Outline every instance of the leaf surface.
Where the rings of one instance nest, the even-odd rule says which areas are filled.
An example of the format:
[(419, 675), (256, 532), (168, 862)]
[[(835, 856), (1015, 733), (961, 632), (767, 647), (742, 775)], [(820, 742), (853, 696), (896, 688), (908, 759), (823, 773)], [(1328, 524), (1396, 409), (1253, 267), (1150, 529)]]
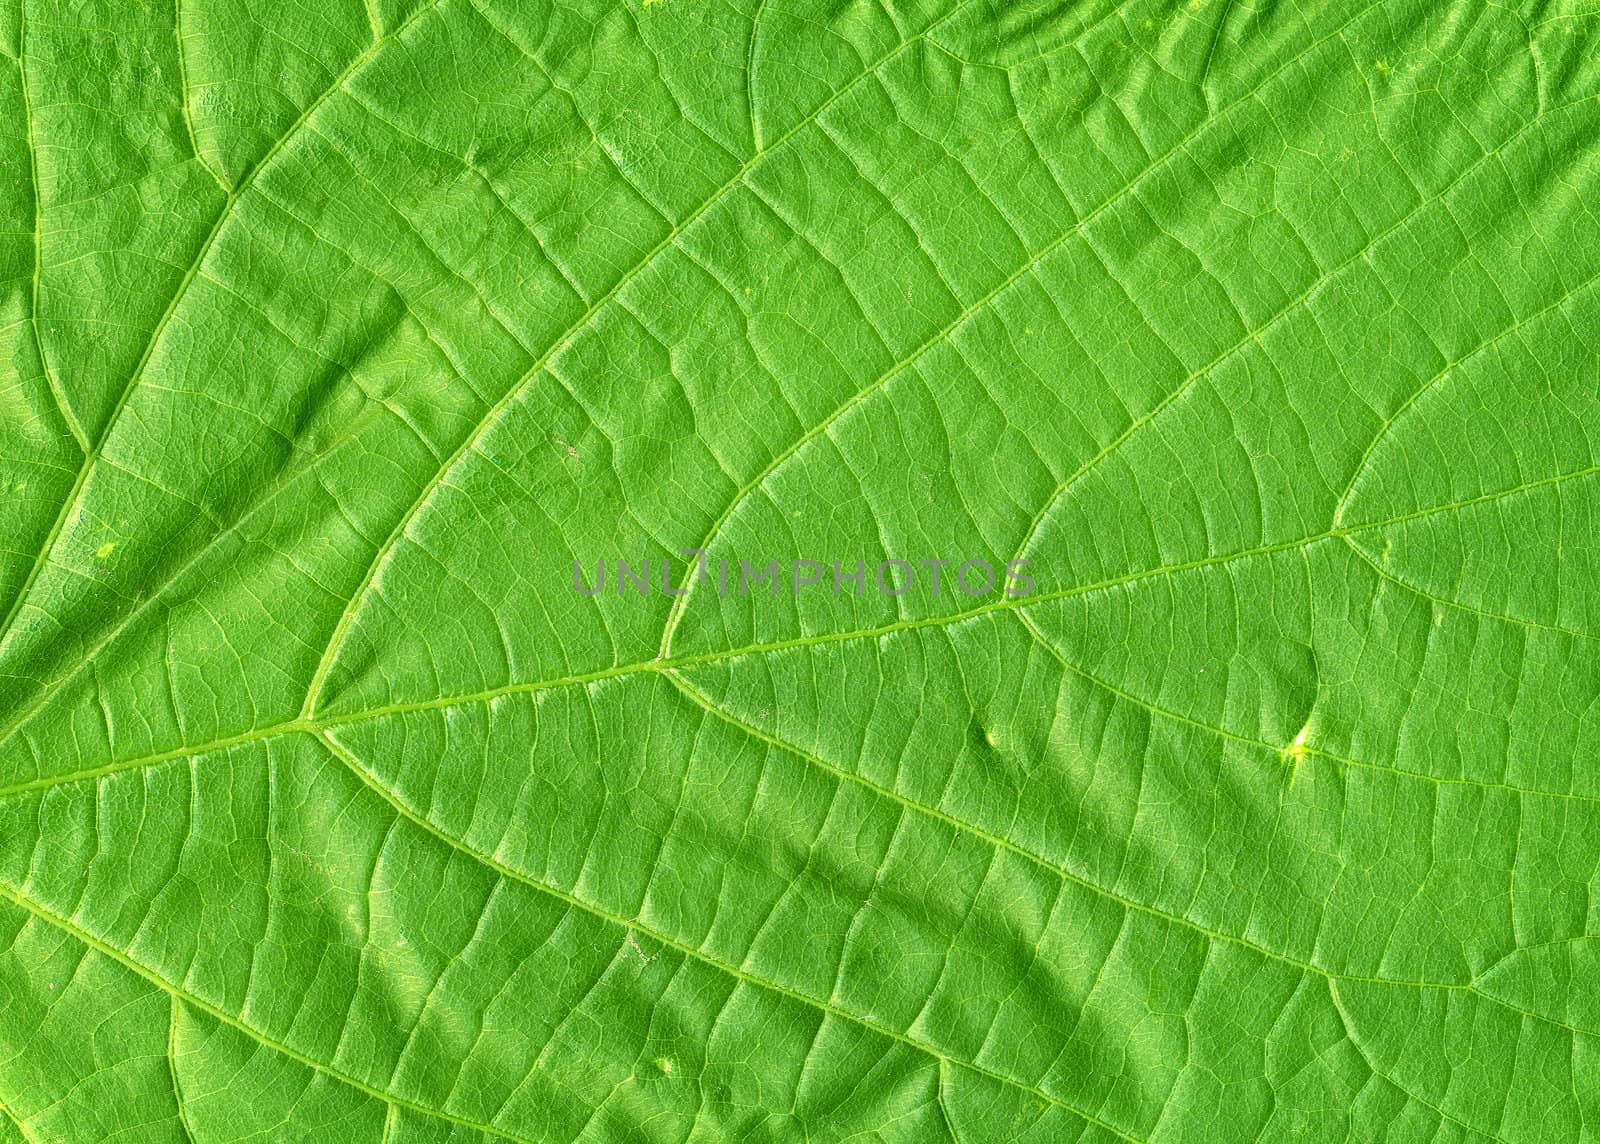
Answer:
[[(1595, 888), (1600, 882), (1600, 226), (1596, 226), (1600, 29), (1586, 4), (930, 3), (370, 1), (278, 6), (25, 0), (0, 20), (0, 1141), (829, 1141), (1590, 1140), (1600, 1115)], [(866, 562), (867, 589), (581, 595), (572, 567), (670, 559), (682, 584), (686, 548), (733, 562)], [(888, 595), (869, 583), (881, 561), (949, 560), (942, 585)], [(1033, 591), (965, 593), (956, 568), (1027, 560)]]

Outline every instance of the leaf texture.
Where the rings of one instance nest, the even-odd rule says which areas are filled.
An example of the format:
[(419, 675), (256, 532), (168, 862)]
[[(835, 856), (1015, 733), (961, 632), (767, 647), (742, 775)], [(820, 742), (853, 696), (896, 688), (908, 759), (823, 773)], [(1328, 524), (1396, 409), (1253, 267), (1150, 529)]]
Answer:
[[(262, 6), (236, 0), (13, 0), (0, 21), (0, 1141), (223, 1142), (1593, 1140), (1600, 1117), (1600, 224), (1600, 16), (1590, 3), (934, 2), (373, 0)], [(730, 560), (952, 561), (940, 590), (640, 593), (574, 591), (573, 564), (672, 559), (693, 548)], [(966, 594), (950, 577), (966, 559), (1029, 562), (1033, 592)]]

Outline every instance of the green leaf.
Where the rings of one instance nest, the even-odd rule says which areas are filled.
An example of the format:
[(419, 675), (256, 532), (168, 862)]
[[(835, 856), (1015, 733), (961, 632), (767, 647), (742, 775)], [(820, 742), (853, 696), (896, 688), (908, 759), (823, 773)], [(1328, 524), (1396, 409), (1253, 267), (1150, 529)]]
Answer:
[[(239, 0), (13, 0), (0, 21), (0, 1140), (68, 1142), (1412, 1140), (1590, 1141), (1600, 1120), (1600, 297), (1600, 19), (1591, 3), (934, 2), (372, 0), (262, 6)], [(684, 595), (575, 591), (603, 561), (684, 565), (695, 547), (712, 561)], [(966, 594), (954, 577), (964, 561), (1026, 561), (1030, 584)], [(780, 562), (780, 591), (718, 589), (715, 561)], [(895, 559), (916, 577), (902, 595), (871, 583)], [(795, 561), (819, 561), (823, 582), (793, 591)]]

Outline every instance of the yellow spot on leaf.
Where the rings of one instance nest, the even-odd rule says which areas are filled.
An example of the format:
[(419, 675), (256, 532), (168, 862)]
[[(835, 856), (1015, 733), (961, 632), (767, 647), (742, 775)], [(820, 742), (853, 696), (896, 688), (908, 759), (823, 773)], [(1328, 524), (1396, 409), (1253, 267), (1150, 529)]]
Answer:
[(110, 541), (101, 545), (95, 552), (96, 558), (103, 559), (109, 556), (116, 547), (118, 542)]
[(658, 955), (647, 955), (631, 930), (626, 934), (626, 942), (638, 955), (644, 964), (648, 964), (654, 960)]
[(1280, 752), (1280, 758), (1289, 768), (1288, 783), (1286, 788), (1279, 793), (1280, 805), (1288, 792), (1293, 789), (1299, 773), (1300, 764), (1309, 752), (1306, 742), (1311, 726), (1310, 717), (1297, 733), (1289, 745)]
[(1306, 757), (1309, 749), (1305, 744), (1311, 727), (1309, 718), (1288, 746), (1280, 753), (1285, 760), (1297, 764)]

